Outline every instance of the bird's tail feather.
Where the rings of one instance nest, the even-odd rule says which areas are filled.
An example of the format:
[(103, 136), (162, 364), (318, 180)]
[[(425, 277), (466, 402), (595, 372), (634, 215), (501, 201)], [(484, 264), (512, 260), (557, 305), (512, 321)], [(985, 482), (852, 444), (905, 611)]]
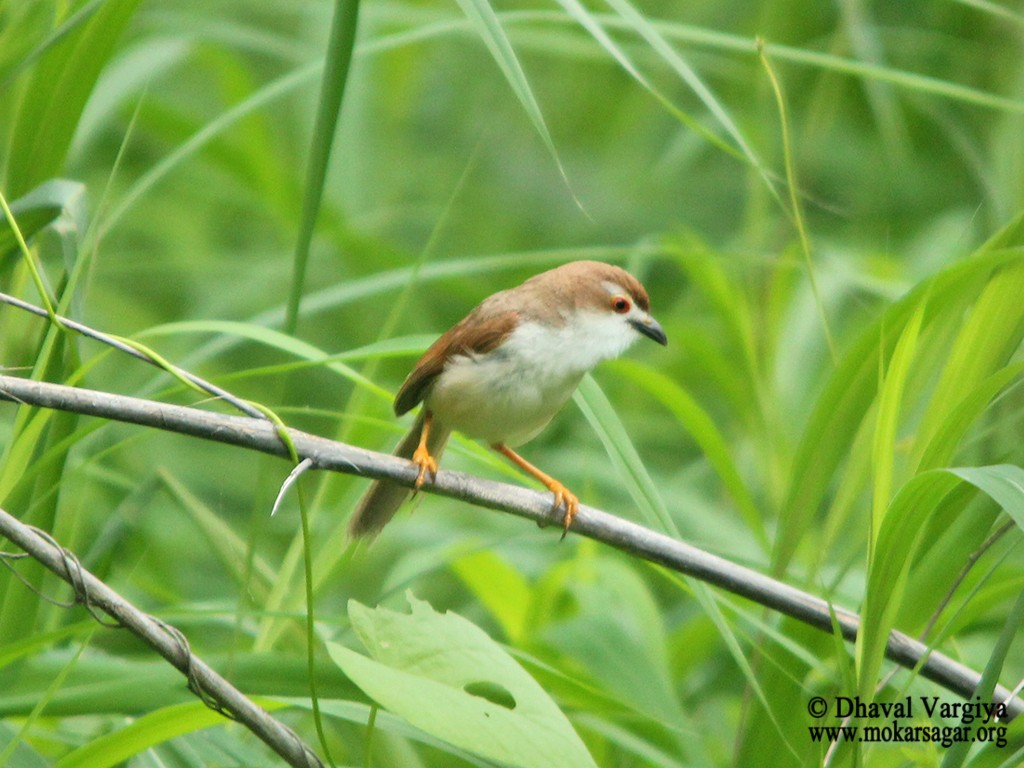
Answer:
[[(393, 482), (378, 479), (372, 483), (359, 502), (348, 525), (348, 533), (352, 538), (373, 537), (389, 522), (400, 507), (412, 494), (411, 489)], [(411, 427), (392, 453), (398, 457), (410, 460), (418, 445), (424, 421), (422, 409)], [(439, 461), (451, 432), (434, 420), (432, 424), (427, 446), (432, 457)]]

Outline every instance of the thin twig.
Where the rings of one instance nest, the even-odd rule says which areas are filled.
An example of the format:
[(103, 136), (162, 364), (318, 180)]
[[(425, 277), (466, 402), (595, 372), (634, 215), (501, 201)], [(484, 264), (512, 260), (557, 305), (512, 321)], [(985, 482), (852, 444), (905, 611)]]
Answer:
[[(683, 542), (583, 504), (572, 524), (571, 531), (727, 590), (831, 634), (833, 630), (829, 602)], [(147, 426), (286, 457), (289, 452), (275, 426), (267, 421), (212, 413), (186, 407), (0, 375), (0, 398), (34, 405)], [(561, 514), (551, 508), (549, 495), (516, 486), (489, 481), (454, 471), (439, 471), (435, 481), (422, 490), (533, 520), (541, 525), (560, 526)], [(300, 458), (312, 460), (316, 468), (390, 480), (412, 488), (418, 470), (405, 460), (289, 429), (288, 433)], [(967, 699), (972, 699), (981, 674), (902, 633), (892, 631), (886, 647), (886, 658), (910, 669), (920, 666), (920, 675)], [(860, 619), (854, 612), (831, 606), (844, 638), (851, 643), (856, 639)], [(1008, 719), (1024, 713), (1024, 703), (1000, 685), (995, 692), (997, 701), (1007, 700)]]
[(140, 638), (186, 676), (189, 688), (206, 704), (226, 717), (242, 723), (294, 768), (322, 768), (321, 761), (296, 733), (254, 703), (195, 655), (183, 634), (171, 625), (142, 612), (84, 568), (73, 554), (61, 546), (47, 533), (27, 525), (0, 509), (0, 533), (73, 587), (77, 603), (85, 605), (99, 621), (98, 611), (102, 611)]
[(66, 328), (118, 350), (149, 364), (166, 371), (217, 398), (224, 400), (239, 410), (255, 418), (268, 418), (261, 410), (220, 387), (186, 370), (150, 355), (133, 345), (113, 335), (99, 331), (64, 316), (52, 314), (45, 309), (8, 294), (0, 292), (0, 302), (47, 319), (51, 319)]

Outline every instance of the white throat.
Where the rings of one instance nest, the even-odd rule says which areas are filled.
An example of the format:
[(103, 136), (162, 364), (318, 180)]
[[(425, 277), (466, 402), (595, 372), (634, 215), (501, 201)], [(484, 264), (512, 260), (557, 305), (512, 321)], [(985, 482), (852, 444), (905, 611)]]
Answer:
[(574, 313), (561, 325), (555, 326), (532, 320), (523, 321), (496, 349), (482, 355), (458, 356), (450, 360), (427, 396), (427, 406), (446, 426), (490, 443), (506, 443), (513, 446), (526, 442), (537, 434), (570, 397), (584, 375), (602, 361), (621, 355), (639, 336), (620, 315), (581, 310)]
[(510, 335), (503, 347), (508, 347), (508, 352), (526, 360), (535, 359), (537, 365), (551, 368), (552, 364), (563, 372), (575, 374), (578, 378), (595, 367), (600, 362), (619, 356), (638, 338), (637, 332), (626, 323), (622, 316), (607, 312), (599, 312), (591, 310), (579, 310), (568, 317), (562, 326), (553, 326), (534, 321), (524, 322)]

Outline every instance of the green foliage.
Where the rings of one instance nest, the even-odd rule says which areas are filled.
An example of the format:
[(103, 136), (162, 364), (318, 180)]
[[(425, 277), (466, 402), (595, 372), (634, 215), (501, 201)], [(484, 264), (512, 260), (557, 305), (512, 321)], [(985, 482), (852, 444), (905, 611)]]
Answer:
[(594, 762), (566, 718), (538, 684), (482, 630), (455, 614), (436, 614), (429, 605), (410, 597), (411, 615), (380, 608), (373, 610), (352, 601), (348, 610), (353, 629), (371, 654), (372, 660), (338, 644), (327, 644), (332, 659), (371, 697), (422, 730), (455, 745), (502, 764), (521, 766), (594, 766)]
[[(645, 282), (670, 346), (641, 344), (585, 381), (573, 404), (523, 452), (591, 504), (670, 533), (863, 613), (864, 626), (855, 648), (726, 594), (580, 539), (426, 495), (367, 548), (347, 548), (344, 525), (366, 482), (356, 477), (304, 476), (318, 690), (325, 740), (338, 764), (433, 766), (527, 764), (547, 738), (581, 764), (616, 766), (811, 765), (829, 751), (809, 734), (811, 697), (952, 696), (882, 657), (888, 630), (898, 628), (1011, 688), (1024, 674), (1019, 638), (1024, 562), (1017, 546), (1024, 521), (1024, 300), (1024, 63), (1019, 12), (989, 3), (591, 3), (362, 3), (351, 52), (352, 3), (42, 1), (0, 5), (0, 190), (29, 246), (24, 253), (7, 218), (0, 219), (0, 290), (133, 341), (310, 431), (384, 450), (401, 434), (389, 400), (418, 353), (483, 297), (547, 267), (585, 257), (622, 263)], [(56, 535), (95, 573), (144, 609), (181, 628), (196, 652), (316, 745), (307, 679), (304, 558), (296, 496), (268, 518), (286, 463), (174, 436), (6, 403), (0, 405), (0, 507)], [(0, 760), (10, 766), (276, 764), (263, 745), (196, 703), (181, 677), (140, 644), (59, 603), (71, 592), (30, 561), (0, 571)], [(22, 311), (0, 304), (0, 365), (4, 372), (192, 404), (202, 398), (176, 379)], [(828, 754), (831, 765), (998, 765), (1019, 763), (1023, 725), (1012, 724), (1009, 745), (843, 744)], [(455, 437), (443, 467), (530, 484), (485, 448)], [(474, 672), (420, 703), (428, 682), (408, 666), (429, 641), (448, 663)], [(491, 713), (521, 729), (500, 751), (475, 724)], [(520, 685), (536, 698), (547, 731), (518, 712)], [(390, 655), (363, 641), (387, 623)]]

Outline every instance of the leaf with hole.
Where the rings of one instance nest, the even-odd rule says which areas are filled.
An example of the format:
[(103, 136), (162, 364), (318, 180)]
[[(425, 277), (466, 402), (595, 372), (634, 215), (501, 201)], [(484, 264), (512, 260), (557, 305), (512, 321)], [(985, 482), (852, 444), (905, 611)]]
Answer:
[(350, 600), (349, 613), (353, 628), (373, 658), (367, 657), (339, 644), (327, 644), (332, 660), (372, 699), (427, 733), (484, 758), (523, 768), (558, 766), (566, 768), (597, 765), (567, 719), (537, 682), (481, 629), (455, 613), (438, 613), (427, 603), (407, 595), (412, 609), (410, 615), (379, 607), (374, 609)]

